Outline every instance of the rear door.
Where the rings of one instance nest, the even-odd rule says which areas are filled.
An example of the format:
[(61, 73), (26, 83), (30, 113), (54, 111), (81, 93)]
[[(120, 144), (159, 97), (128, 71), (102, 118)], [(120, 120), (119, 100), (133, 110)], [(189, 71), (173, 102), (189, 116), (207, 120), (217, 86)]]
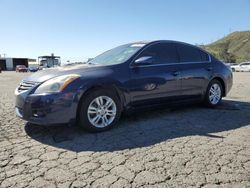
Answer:
[(137, 59), (150, 56), (153, 57), (152, 63), (147, 65), (142, 65), (138, 64), (136, 65), (132, 63), (130, 70), (131, 79), (129, 84), (131, 100), (133, 104), (140, 105), (149, 103), (154, 104), (161, 103), (174, 98), (178, 98), (181, 94), (180, 70), (178, 64), (178, 57), (174, 43), (161, 43), (153, 44), (148, 47), (140, 54), (135, 58)]
[(211, 64), (209, 55), (205, 52), (194, 46), (182, 43), (176, 43), (176, 46), (179, 56), (181, 75), (181, 80), (182, 94), (185, 98), (200, 97), (206, 90), (207, 85), (209, 80), (212, 75), (213, 69), (212, 64)]

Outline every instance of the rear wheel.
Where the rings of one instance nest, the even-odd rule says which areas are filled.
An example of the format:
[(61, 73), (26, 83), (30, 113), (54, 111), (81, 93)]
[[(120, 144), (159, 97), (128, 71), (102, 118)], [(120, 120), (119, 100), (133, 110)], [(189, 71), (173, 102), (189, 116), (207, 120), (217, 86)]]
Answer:
[(82, 127), (86, 130), (92, 132), (99, 132), (107, 130), (113, 127), (118, 121), (120, 117), (121, 111), (121, 107), (120, 102), (116, 94), (109, 90), (101, 89), (97, 90), (93, 90), (91, 91), (87, 94), (82, 102), (80, 111), (79, 115), (80, 125)]
[(216, 107), (221, 102), (222, 96), (223, 91), (221, 83), (217, 80), (212, 80), (209, 84), (206, 92), (205, 101), (206, 105), (210, 107)]

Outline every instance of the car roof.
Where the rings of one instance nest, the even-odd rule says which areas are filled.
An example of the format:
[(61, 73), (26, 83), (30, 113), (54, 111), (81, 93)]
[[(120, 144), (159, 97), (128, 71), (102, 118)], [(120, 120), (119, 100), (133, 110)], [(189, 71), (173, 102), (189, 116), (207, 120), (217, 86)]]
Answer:
[(199, 46), (184, 42), (180, 41), (172, 40), (154, 40), (150, 41), (144, 40), (146, 41), (139, 41), (131, 43), (130, 42), (131, 45), (136, 44), (143, 44), (147, 45), (147, 44), (162, 43), (160, 42), (164, 43), (166, 42), (173, 43), (177, 43), (189, 45), (199, 47), (197, 48), (201, 48)]

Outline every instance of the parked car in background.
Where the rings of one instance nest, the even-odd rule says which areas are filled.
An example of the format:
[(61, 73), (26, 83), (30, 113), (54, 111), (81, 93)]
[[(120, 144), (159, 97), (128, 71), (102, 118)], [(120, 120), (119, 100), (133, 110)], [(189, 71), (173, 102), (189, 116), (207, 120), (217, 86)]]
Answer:
[(28, 72), (28, 68), (24, 65), (17, 65), (16, 68), (16, 72)]
[(123, 45), (110, 50), (98, 56), (84, 65), (75, 65), (55, 68), (37, 72), (22, 81), (15, 91), (16, 99), (16, 114), (21, 118), (35, 124), (47, 125), (68, 123), (72, 124), (77, 122), (80, 126), (89, 131), (96, 132), (108, 130), (114, 126), (118, 121), (122, 112), (131, 109), (160, 105), (173, 104), (185, 102), (203, 101), (208, 107), (216, 107), (224, 96), (229, 92), (232, 86), (232, 69), (221, 62), (205, 51), (195, 46), (181, 42), (171, 41), (155, 41), (153, 42), (140, 42)]
[(37, 72), (39, 68), (37, 67), (29, 67), (29, 72)]
[(250, 72), (250, 62), (245, 62), (241, 63), (237, 65), (232, 65), (231, 68), (233, 72)]

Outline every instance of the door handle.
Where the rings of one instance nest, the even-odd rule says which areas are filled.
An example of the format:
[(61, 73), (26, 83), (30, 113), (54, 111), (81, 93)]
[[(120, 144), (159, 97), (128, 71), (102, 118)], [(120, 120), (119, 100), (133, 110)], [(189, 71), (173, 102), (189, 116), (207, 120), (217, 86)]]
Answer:
[(212, 71), (214, 69), (211, 67), (207, 67), (206, 70), (208, 71)]
[(177, 76), (180, 75), (180, 71), (174, 71), (172, 74), (173, 76)]

